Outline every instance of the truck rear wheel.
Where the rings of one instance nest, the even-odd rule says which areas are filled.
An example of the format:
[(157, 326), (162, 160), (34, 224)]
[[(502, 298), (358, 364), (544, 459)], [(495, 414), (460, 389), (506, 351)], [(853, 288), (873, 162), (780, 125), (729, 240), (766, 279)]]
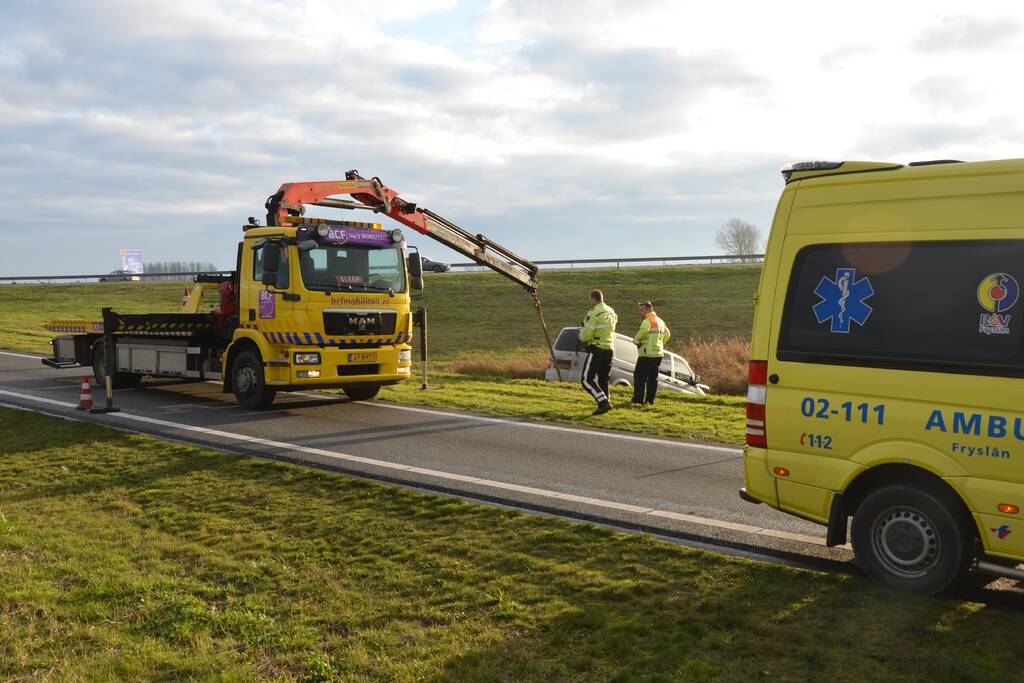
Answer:
[[(92, 363), (95, 381), (101, 388), (105, 387), (106, 369), (104, 344), (100, 342), (93, 348)], [(143, 379), (143, 375), (135, 373), (115, 372), (112, 383), (112, 388), (116, 389), (135, 388), (141, 385)]]
[(276, 396), (276, 390), (266, 387), (264, 369), (262, 360), (257, 352), (249, 351), (243, 351), (236, 357), (231, 369), (233, 390), (237, 401), (244, 408), (254, 410), (267, 408), (272, 404)]
[(867, 496), (856, 510), (852, 525), (852, 539), (855, 555), (862, 569), (873, 579), (888, 586), (929, 595), (946, 592), (966, 576), (974, 559), (974, 543), (970, 528), (960, 513), (945, 496), (914, 486), (896, 485), (878, 489)]
[(342, 388), (347, 397), (352, 401), (362, 401), (372, 399), (379, 393), (380, 387), (358, 387)]

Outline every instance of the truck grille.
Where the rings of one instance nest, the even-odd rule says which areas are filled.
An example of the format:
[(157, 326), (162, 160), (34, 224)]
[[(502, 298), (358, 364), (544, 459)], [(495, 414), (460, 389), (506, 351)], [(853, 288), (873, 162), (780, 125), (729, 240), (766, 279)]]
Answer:
[(376, 312), (372, 311), (337, 311), (323, 313), (324, 327), (327, 335), (350, 336), (379, 335), (389, 335), (394, 333), (397, 321), (397, 312), (389, 311)]

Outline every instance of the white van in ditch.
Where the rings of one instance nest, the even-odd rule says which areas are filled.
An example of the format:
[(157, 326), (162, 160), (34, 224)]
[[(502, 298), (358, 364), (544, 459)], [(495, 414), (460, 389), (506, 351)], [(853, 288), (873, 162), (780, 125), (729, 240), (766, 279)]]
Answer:
[[(587, 353), (585, 346), (579, 341), (580, 327), (567, 327), (562, 329), (554, 344), (554, 360), (561, 375), (562, 381), (580, 382), (582, 378), (582, 369)], [(703, 395), (710, 390), (708, 386), (700, 383), (700, 377), (694, 373), (686, 360), (677, 354), (666, 352), (660, 368), (659, 389), (699, 395)], [(639, 355), (637, 348), (631, 339), (625, 335), (616, 333), (614, 341), (614, 354), (609, 379), (610, 386), (619, 386), (632, 387), (635, 364)], [(558, 381), (558, 376), (555, 366), (550, 363), (544, 375), (547, 381)]]

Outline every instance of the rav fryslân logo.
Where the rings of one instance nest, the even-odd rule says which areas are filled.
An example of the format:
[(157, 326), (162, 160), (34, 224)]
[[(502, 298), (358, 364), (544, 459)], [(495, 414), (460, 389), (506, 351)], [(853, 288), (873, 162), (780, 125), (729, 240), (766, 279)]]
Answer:
[(864, 301), (875, 294), (868, 278), (856, 279), (856, 272), (854, 268), (837, 268), (835, 281), (823, 275), (814, 292), (821, 300), (812, 307), (819, 324), (831, 320), (830, 331), (834, 333), (850, 333), (851, 321), (863, 326), (874, 309)]
[(1007, 537), (1012, 531), (1011, 527), (1007, 524), (1004, 524), (996, 528), (991, 528), (990, 531), (994, 534), (1001, 540)]
[(1020, 288), (1015, 278), (1008, 274), (999, 272), (988, 275), (980, 283), (977, 292), (978, 303), (989, 313), (981, 314), (979, 324), (979, 333), (988, 335), (997, 334), (1002, 335), (1009, 334), (1010, 315), (1005, 313), (1015, 305), (1020, 293)]

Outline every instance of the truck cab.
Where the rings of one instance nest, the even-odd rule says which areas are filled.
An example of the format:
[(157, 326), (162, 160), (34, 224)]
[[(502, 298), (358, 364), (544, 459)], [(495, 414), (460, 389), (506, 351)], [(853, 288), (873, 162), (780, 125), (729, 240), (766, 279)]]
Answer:
[(239, 322), (222, 360), (225, 388), (233, 391), (242, 406), (256, 408), (270, 404), (278, 390), (331, 387), (341, 388), (353, 401), (373, 398), (381, 387), (408, 379), (411, 372), (412, 317), (409, 297), (413, 285), (422, 286), (417, 259), (407, 259), (404, 236), (400, 230), (385, 231), (380, 224), (347, 221), (279, 227), (255, 227), (247, 229), (241, 246), (238, 279)]

